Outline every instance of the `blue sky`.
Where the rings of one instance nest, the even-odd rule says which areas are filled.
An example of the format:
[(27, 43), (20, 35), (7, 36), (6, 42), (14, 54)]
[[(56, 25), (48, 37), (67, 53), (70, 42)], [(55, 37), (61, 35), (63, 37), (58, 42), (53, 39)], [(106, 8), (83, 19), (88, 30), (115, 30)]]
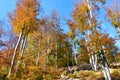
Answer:
[[(63, 22), (63, 26), (62, 28), (66, 31), (68, 31), (68, 27), (65, 25), (65, 21), (63, 20), (70, 18), (71, 12), (74, 6), (75, 1), (78, 1), (76, 0), (42, 0), (42, 3), (41, 4), (43, 9), (46, 15), (47, 14), (51, 13), (51, 11), (56, 10), (57, 10), (60, 16), (63, 21), (61, 22)], [(2, 20), (6, 21), (7, 24), (8, 23), (8, 25), (10, 24), (7, 22), (7, 19), (8, 21), (7, 14), (15, 9), (15, 4), (17, 0), (0, 0), (0, 20)], [(105, 18), (105, 11), (103, 10), (100, 16), (100, 20), (104, 20), (103, 21), (102, 27), (107, 31), (104, 32), (110, 33), (110, 36), (115, 37), (113, 36), (117, 36), (115, 29), (112, 27), (111, 28), (111, 24), (106, 21)], [(109, 5), (111, 1), (112, 0), (107, 0), (107, 4), (105, 5)], [(120, 42), (116, 42), (118, 43), (115, 45), (119, 45), (120, 43)], [(5, 25), (4, 28), (7, 28)]]
[(13, 10), (15, 7), (16, 0), (0, 0), (0, 19), (4, 20), (2, 19), (6, 20), (7, 18), (7, 13)]
[[(70, 18), (71, 12), (74, 6), (75, 1), (78, 1), (76, 0), (69, 0), (69, 3), (68, 0), (42, 0), (42, 3), (41, 4), (43, 9), (45, 13), (45, 14), (49, 14), (50, 13), (54, 10), (57, 10), (62, 20), (64, 20)], [(0, 20), (8, 21), (6, 20), (8, 20), (7, 15), (8, 13), (14, 10), (15, 6), (15, 4), (17, 0), (0, 0)], [(104, 20), (104, 23), (106, 30), (107, 28), (108, 33), (112, 32), (110, 33), (113, 33), (110, 35), (116, 35), (114, 28), (112, 28), (110, 24), (106, 21), (104, 19), (105, 17), (104, 18), (105, 13), (103, 12), (100, 18), (102, 20)], [(68, 29), (66, 25), (65, 25), (61, 28), (64, 28), (65, 31), (68, 31)], [(110, 2), (110, 0), (108, 0), (108, 3), (107, 4), (111, 3)]]
[[(69, 0), (69, 3), (68, 0), (42, 0), (42, 1), (41, 5), (43, 9), (45, 14), (47, 15), (53, 11), (53, 10), (57, 10), (62, 20), (63, 19), (70, 18), (70, 14), (72, 14), (70, 12), (72, 11), (74, 2), (76, 1), (74, 0)], [(0, 0), (0, 20), (1, 20), (7, 23), (7, 25), (10, 25), (8, 21), (8, 16), (7, 18), (8, 13), (14, 10), (15, 9), (15, 5), (17, 0)], [(68, 27), (65, 25), (65, 21), (62, 21), (63, 24), (61, 25), (64, 27), (62, 27), (65, 31), (66, 33), (68, 31)], [(1, 38), (5, 41), (8, 40), (8, 36), (4, 36), (4, 38)], [(3, 26), (6, 31), (7, 31), (7, 30), (9, 26), (4, 26), (6, 25)]]
[[(62, 20), (66, 20), (66, 19), (70, 18), (71, 12), (74, 6), (74, 4), (76, 0), (43, 0), (41, 4), (42, 4), (43, 9), (46, 15), (47, 14), (51, 13), (51, 11), (56, 10), (57, 10), (57, 11), (60, 16)], [(65, 21), (62, 21), (62, 24), (65, 26), (61, 27), (66, 31), (68, 31), (68, 27), (65, 25)]]
[[(69, 3), (68, 0), (42, 0), (42, 3), (41, 4), (43, 9), (45, 13), (45, 14), (49, 14), (50, 13), (54, 10), (57, 10), (61, 18), (61, 19), (65, 19), (70, 18), (70, 13), (71, 15), (70, 11), (71, 12), (73, 8), (73, 4), (74, 4), (76, 0), (69, 0)], [(17, 0), (0, 0), (0, 20), (8, 21), (6, 20), (8, 20), (7, 15), (8, 13), (14, 10), (15, 6), (15, 4)], [(63, 26), (65, 27), (61, 27), (65, 29), (65, 31), (68, 31), (68, 29), (66, 25)]]

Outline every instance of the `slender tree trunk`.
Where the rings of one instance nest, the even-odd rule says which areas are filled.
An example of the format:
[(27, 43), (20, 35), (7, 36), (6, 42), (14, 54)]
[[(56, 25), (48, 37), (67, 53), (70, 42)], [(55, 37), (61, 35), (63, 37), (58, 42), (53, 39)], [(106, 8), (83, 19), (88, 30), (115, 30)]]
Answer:
[(56, 42), (56, 69), (58, 69), (58, 44)]
[[(94, 71), (95, 70), (96, 72), (97, 68), (97, 55), (96, 54), (92, 54), (90, 57), (90, 63)], [(92, 28), (92, 25), (95, 24), (91, 22), (91, 20), (93, 17), (92, 10), (90, 5), (90, 1), (88, 0), (86, 0), (87, 5), (89, 10), (90, 20), (88, 20), (89, 22), (90, 28)], [(94, 30), (94, 29), (93, 28), (93, 30)]]
[(16, 52), (20, 43), (22, 36), (22, 32), (20, 32), (19, 38), (15, 47), (15, 48), (12, 59), (10, 68), (8, 73), (8, 77), (10, 77), (11, 72), (13, 68), (14, 63), (16, 55)]
[(91, 54), (90, 56), (90, 60), (89, 58), (91, 66), (93, 70), (97, 71), (97, 55), (95, 54)]
[(105, 68), (102, 64), (102, 69), (105, 79), (106, 80), (111, 80), (110, 71), (109, 67), (105, 66)]
[(22, 51), (24, 40), (24, 39), (25, 38), (21, 39), (20, 50), (19, 57)]
[(47, 41), (46, 52), (46, 56), (44, 56), (44, 62), (45, 60), (44, 65), (44, 69), (45, 69), (47, 61), (47, 56), (49, 52), (50, 39), (50, 37), (48, 35)]
[(69, 60), (69, 55), (67, 51), (67, 67), (68, 71), (70, 71)]
[(73, 46), (73, 50), (74, 54), (73, 52), (75, 64), (78, 65), (77, 56), (75, 44), (75, 42), (72, 43)]
[(75, 64), (78, 65), (77, 56), (75, 52), (74, 55)]
[(92, 27), (91, 19), (93, 18), (92, 10), (90, 5), (90, 1), (88, 0), (86, 0), (86, 1), (89, 11), (90, 18), (89, 23), (91, 29)]
[(105, 56), (103, 52), (101, 55), (100, 53), (100, 55), (102, 62), (102, 69), (105, 79), (106, 80), (111, 80), (110, 69), (109, 67)]
[(113, 57), (115, 58), (115, 62), (118, 62), (116, 55)]
[(39, 38), (38, 47), (38, 55), (36, 61), (36, 65), (37, 67), (39, 63), (40, 51), (40, 40)]
[[(17, 62), (15, 75), (15, 77), (17, 73), (19, 68), (20, 61), (23, 56), (25, 49), (27, 41), (28, 34), (26, 34), (25, 37), (24, 37), (20, 47), (21, 47), (19, 60)], [(25, 65), (25, 64), (24, 63), (24, 65)]]
[(25, 36), (24, 44), (23, 42), (23, 47), (22, 51), (20, 55), (20, 58), (22, 58), (24, 53), (27, 41), (28, 35), (27, 33)]
[[(23, 48), (24, 39), (25, 37), (22, 39), (21, 40), (19, 53), (19, 57), (21, 53)], [(18, 70), (18, 66), (19, 68), (20, 61), (18, 60), (16, 65), (16, 69), (14, 77), (16, 77)]]
[(93, 70), (94, 70), (94, 68), (93, 63), (94, 65), (93, 60), (93, 55), (91, 53), (89, 60), (90, 63)]
[(92, 55), (94, 56), (94, 70), (97, 71), (97, 55), (96, 54)]

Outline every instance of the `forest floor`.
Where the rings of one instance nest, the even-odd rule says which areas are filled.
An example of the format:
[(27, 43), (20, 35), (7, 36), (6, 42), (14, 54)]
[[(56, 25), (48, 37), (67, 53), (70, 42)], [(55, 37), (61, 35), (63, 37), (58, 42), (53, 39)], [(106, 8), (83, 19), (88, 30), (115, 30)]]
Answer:
[[(62, 73), (61, 75), (61, 79), (59, 80), (105, 80), (102, 70), (95, 71), (91, 70), (79, 70), (78, 67), (75, 66), (71, 68), (71, 72), (68, 72), (67, 70)], [(110, 68), (110, 72), (112, 80), (120, 80), (120, 67), (116, 67), (118, 68)]]

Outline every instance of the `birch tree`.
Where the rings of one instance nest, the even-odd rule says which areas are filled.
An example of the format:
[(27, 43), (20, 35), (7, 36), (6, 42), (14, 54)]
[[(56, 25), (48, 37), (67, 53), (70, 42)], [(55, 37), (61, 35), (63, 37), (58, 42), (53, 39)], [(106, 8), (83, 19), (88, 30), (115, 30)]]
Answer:
[[(14, 32), (14, 33), (19, 34), (19, 38), (14, 51), (13, 56), (11, 63), (11, 65), (8, 75), (9, 77), (13, 68), (16, 55), (16, 51), (18, 50), (19, 45), (21, 45), (20, 49), (21, 48), (19, 59), (20, 57), (20, 60), (23, 56), (24, 51), (26, 46), (28, 34), (32, 32), (37, 29), (37, 17), (40, 5), (38, 1), (36, 0), (32, 1), (34, 0), (27, 0), (29, 1), (25, 0), (18, 0), (16, 4), (16, 8), (13, 13), (9, 13), (8, 18), (9, 16), (9, 20), (12, 26), (12, 28)], [(19, 65), (19, 61), (18, 60), (17, 66)], [(23, 42), (22, 40), (23, 38)]]
[(72, 44), (72, 50), (74, 58), (75, 64), (78, 65), (77, 56), (78, 53), (77, 48), (77, 41), (76, 37), (77, 39), (76, 34), (77, 36), (76, 31), (77, 30), (75, 26), (75, 23), (70, 20), (68, 20), (67, 23), (69, 27), (70, 31), (68, 32), (68, 36), (70, 40), (70, 41)]
[[(82, 2), (81, 0), (79, 4), (78, 2), (75, 6), (75, 8), (72, 13), (72, 16), (74, 24), (73, 28), (74, 27), (78, 30), (79, 30), (80, 33), (84, 33), (84, 36), (86, 43), (90, 41), (92, 41), (88, 35), (96, 35), (96, 31), (97, 31), (99, 35), (99, 32), (96, 30), (98, 30), (98, 26), (100, 23), (101, 22), (97, 20), (97, 15), (99, 12), (100, 7), (96, 4), (99, 2), (99, 3), (103, 3), (104, 5), (105, 1), (99, 0), (83, 0)], [(97, 69), (97, 56), (98, 52), (93, 52), (95, 51), (93, 47), (87, 47), (87, 51), (90, 52), (92, 50), (93, 50), (90, 54), (90, 64), (91, 62), (92, 69), (96, 71)], [(95, 45), (99, 47), (98, 50), (101, 51), (100, 48), (100, 46), (95, 44)], [(109, 76), (109, 80), (111, 79)], [(87, 46), (87, 45), (88, 44), (84, 45)], [(110, 74), (109, 71), (108, 74)]]

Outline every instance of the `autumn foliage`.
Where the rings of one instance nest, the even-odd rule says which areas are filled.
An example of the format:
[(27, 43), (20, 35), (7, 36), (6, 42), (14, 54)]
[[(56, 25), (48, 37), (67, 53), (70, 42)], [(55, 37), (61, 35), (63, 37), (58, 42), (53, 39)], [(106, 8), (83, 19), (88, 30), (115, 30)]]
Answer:
[[(113, 6), (108, 6), (104, 8), (105, 0), (81, 0), (76, 3), (75, 4), (70, 16), (72, 18), (65, 20), (65, 26), (61, 24), (64, 20), (61, 19), (58, 12), (54, 9), (50, 14), (46, 15), (43, 15), (42, 10), (41, 1), (37, 0), (17, 0), (15, 7), (15, 8), (12, 12), (8, 13), (8, 18), (11, 25), (11, 29), (8, 34), (6, 31), (6, 34), (10, 36), (8, 41), (2, 41), (2, 35), (4, 35), (5, 30), (1, 28), (0, 37), (0, 45), (3, 49), (0, 50), (0, 80), (55, 80), (62, 79), (61, 77), (61, 76), (65, 77), (70, 77), (75, 78), (86, 79), (90, 78), (92, 80), (95, 76), (95, 79), (100, 79), (100, 80), (104, 79), (102, 71), (108, 70), (111, 64), (118, 62), (119, 64), (120, 58), (119, 52), (118, 54), (118, 49), (115, 45), (116, 40), (119, 40), (119, 36), (115, 37), (111, 37), (109, 33), (105, 32), (102, 25), (105, 22), (99, 19), (99, 16), (102, 8), (102, 10), (106, 10), (106, 16), (107, 14), (106, 20), (110, 22), (117, 30), (119, 30), (120, 24), (120, 13), (119, 6), (114, 3)], [(66, 26), (70, 29), (66, 33), (63, 28)], [(114, 74), (109, 72), (109, 74), (112, 74), (111, 79), (112, 79), (118, 74), (112, 75)], [(87, 67), (88, 68), (93, 71), (88, 71), (87, 72)], [(67, 78), (62, 80), (64, 80), (69, 79)], [(96, 67), (96, 71), (94, 68), (95, 67)], [(108, 27), (108, 25), (104, 27)], [(119, 71), (115, 72), (119, 73)], [(62, 75), (64, 74), (65, 76)]]

